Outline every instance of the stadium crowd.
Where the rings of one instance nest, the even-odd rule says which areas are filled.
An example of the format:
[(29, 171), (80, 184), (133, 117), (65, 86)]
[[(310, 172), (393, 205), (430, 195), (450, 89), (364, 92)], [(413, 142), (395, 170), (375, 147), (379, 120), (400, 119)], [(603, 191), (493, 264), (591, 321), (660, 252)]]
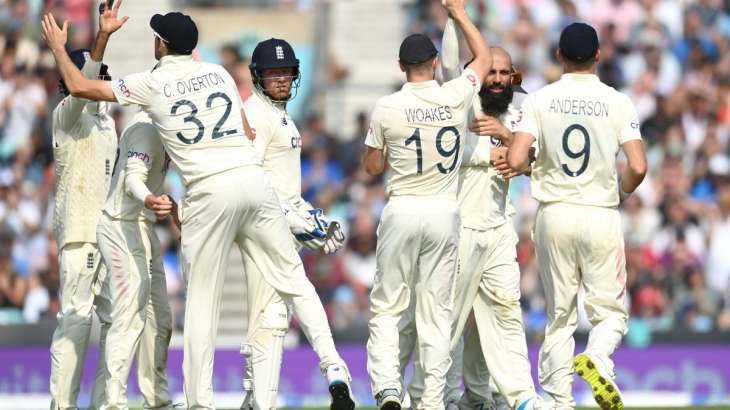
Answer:
[[(730, 0), (675, 1), (671, 0), (472, 0), (471, 15), (489, 35), (490, 43), (502, 45), (511, 53), (515, 67), (524, 74), (523, 87), (530, 91), (559, 78), (560, 68), (554, 57), (557, 36), (564, 25), (580, 19), (598, 27), (601, 38), (600, 79), (630, 95), (639, 111), (650, 171), (640, 190), (623, 205), (631, 312), (629, 343), (639, 346), (651, 342), (652, 335), (669, 332), (700, 334), (730, 329)], [(57, 313), (59, 280), (56, 249), (51, 233), (53, 172), (50, 114), (59, 100), (52, 57), (39, 45), (38, 24), (44, 1), (0, 0), (0, 324), (34, 322)], [(339, 136), (325, 127), (320, 113), (312, 112), (297, 121), (303, 138), (303, 191), (305, 199), (324, 209), (332, 219), (343, 221), (348, 233), (347, 247), (331, 257), (303, 251), (303, 259), (308, 273), (326, 307), (336, 340), (363, 342), (367, 337), (368, 297), (375, 270), (376, 226), (385, 200), (383, 180), (369, 177), (358, 167), (368, 123), (367, 112), (357, 115), (357, 133)], [(528, 338), (539, 341), (545, 324), (544, 305), (530, 235), (536, 204), (530, 198), (527, 177), (514, 179), (511, 189), (519, 235), (518, 256), (522, 269), (523, 308)], [(181, 327), (184, 289), (177, 258), (177, 244), (167, 226), (158, 226), (177, 328)], [(428, 33), (438, 45), (447, 16), (436, 0), (419, 0), (412, 3), (405, 31)], [(58, 15), (65, 15), (76, 29), (72, 37), (72, 47), (88, 46), (92, 35), (91, 0), (56, 2)], [(239, 82), (242, 97), (251, 93), (245, 58), (233, 47), (223, 47), (219, 59)], [(169, 190), (178, 198), (183, 190), (173, 171), (169, 176)]]

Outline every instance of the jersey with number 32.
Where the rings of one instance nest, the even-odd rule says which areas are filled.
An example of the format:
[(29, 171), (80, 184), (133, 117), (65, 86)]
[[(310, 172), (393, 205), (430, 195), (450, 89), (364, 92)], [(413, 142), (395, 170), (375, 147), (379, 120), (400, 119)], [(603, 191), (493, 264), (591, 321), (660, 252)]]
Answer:
[(386, 148), (388, 162), (392, 170), (387, 186), (389, 196), (408, 195), (456, 195), (458, 189), (457, 178), (463, 155), (462, 137), (466, 134), (468, 121), (470, 117), (473, 97), (481, 87), (481, 81), (473, 70), (467, 68), (461, 76), (440, 86), (436, 81), (406, 83), (400, 91), (382, 98), (377, 103), (372, 114), (370, 127), (365, 142), (367, 146), (377, 149)]
[(234, 81), (224, 68), (218, 65), (194, 61), (190, 55), (164, 56), (153, 70), (129, 75), (114, 82), (112, 88), (118, 102), (124, 105), (137, 104), (147, 113), (158, 130), (163, 144), (171, 159), (180, 170), (183, 181), (186, 186), (196, 181), (234, 168), (261, 163), (252, 143), (245, 135), (241, 117), (241, 100)]
[(535, 137), (538, 145), (538, 154), (532, 170), (531, 187), (533, 197), (542, 203), (560, 202), (607, 207), (617, 206), (619, 202), (617, 181), (616, 160), (621, 144), (631, 140), (641, 140), (640, 125), (634, 105), (627, 96), (604, 84), (593, 74), (564, 74), (560, 80), (528, 96), (522, 106), (522, 114), (515, 127), (515, 132), (525, 132)]

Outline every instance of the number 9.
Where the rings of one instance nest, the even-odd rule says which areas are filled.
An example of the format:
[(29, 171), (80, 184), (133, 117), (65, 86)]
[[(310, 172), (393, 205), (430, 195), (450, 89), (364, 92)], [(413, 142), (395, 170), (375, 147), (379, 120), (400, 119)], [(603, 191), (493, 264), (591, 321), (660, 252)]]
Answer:
[[(460, 143), (460, 136), (458, 130), (454, 127), (445, 127), (440, 130), (436, 138), (436, 147), (439, 154), (443, 157), (449, 157), (453, 156), (453, 161), (449, 168), (445, 168), (441, 163), (436, 164), (439, 171), (444, 174), (448, 174), (454, 170), (458, 162)], [(455, 136), (455, 140), (453, 148), (450, 150), (445, 149), (442, 144), (443, 135), (447, 132), (453, 132)]]
[[(576, 177), (582, 174), (587, 168), (590, 155), (590, 140), (588, 132), (582, 125), (577, 124), (573, 124), (566, 129), (563, 135), (562, 144), (563, 150), (568, 157), (575, 159), (583, 157), (583, 161), (577, 171), (572, 171), (566, 164), (562, 164), (563, 171), (568, 175), (572, 177)], [(582, 135), (584, 139), (584, 145), (582, 150), (578, 152), (573, 152), (568, 145), (568, 140), (571, 133), (576, 130), (579, 131)]]

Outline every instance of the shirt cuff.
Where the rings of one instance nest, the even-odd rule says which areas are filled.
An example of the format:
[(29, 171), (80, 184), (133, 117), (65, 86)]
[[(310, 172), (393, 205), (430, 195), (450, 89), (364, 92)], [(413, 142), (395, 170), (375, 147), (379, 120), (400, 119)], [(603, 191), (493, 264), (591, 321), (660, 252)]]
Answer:
[(147, 196), (152, 194), (151, 192), (144, 182), (136, 178), (126, 178), (125, 183), (127, 187), (127, 193), (129, 194), (139, 201), (139, 202), (144, 203)]

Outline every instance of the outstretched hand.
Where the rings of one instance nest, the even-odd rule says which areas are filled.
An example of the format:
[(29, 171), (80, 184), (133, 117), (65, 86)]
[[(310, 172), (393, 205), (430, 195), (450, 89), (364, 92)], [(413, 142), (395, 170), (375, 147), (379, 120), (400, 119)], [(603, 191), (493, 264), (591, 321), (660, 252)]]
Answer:
[(465, 0), (442, 0), (441, 2), (443, 7), (449, 11), (452, 12), (455, 10), (459, 9), (463, 9), (465, 5)]
[(118, 30), (126, 23), (129, 18), (128, 15), (118, 19), (119, 9), (122, 3), (122, 0), (106, 0), (106, 3), (101, 11), (99, 19), (99, 31), (110, 35)]
[(55, 52), (61, 51), (65, 51), (65, 47), (68, 35), (68, 20), (64, 21), (63, 26), (59, 27), (54, 17), (51, 13), (48, 13), (43, 16), (41, 23), (42, 26), (41, 31), (41, 35), (48, 45), (51, 50)]

